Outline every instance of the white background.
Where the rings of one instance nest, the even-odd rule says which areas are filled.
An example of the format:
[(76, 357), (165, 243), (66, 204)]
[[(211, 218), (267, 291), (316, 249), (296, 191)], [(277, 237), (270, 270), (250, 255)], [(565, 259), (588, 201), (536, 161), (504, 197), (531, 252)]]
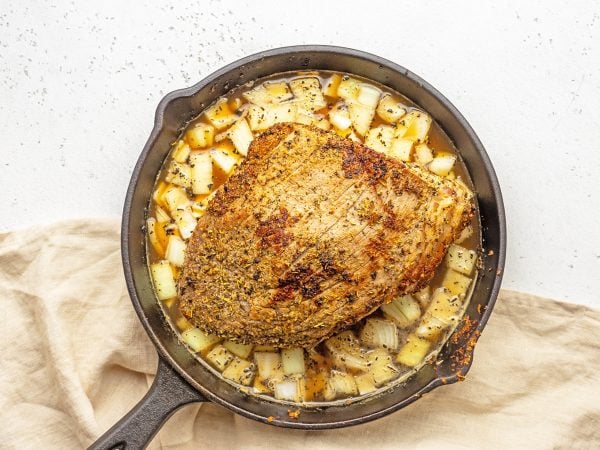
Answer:
[(509, 245), (504, 287), (600, 307), (600, 5), (597, 1), (431, 2), (354, 1), (234, 2), (117, 1), (81, 2), (0, 0), (0, 230), (8, 230), (75, 217), (119, 216), (130, 173), (152, 126), (155, 107), (163, 95), (172, 90), (191, 85), (220, 67), (250, 53), (279, 46), (316, 43), (354, 47), (388, 58), (419, 74), (446, 95), (466, 116), (484, 143), (497, 170), (505, 199), (508, 221)]

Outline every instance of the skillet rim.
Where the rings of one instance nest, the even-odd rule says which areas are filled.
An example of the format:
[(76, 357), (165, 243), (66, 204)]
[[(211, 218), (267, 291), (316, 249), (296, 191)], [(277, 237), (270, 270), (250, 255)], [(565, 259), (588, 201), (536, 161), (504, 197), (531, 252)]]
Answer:
[[(495, 233), (498, 239), (497, 270), (493, 280), (485, 310), (481, 313), (474, 331), (481, 332), (489, 319), (499, 292), (503, 274), (506, 254), (506, 225), (503, 201), (498, 180), (490, 159), (481, 142), (470, 125), (454, 105), (432, 86), (420, 77), (394, 62), (369, 53), (349, 48), (325, 45), (301, 45), (271, 49), (246, 56), (219, 69), (192, 86), (173, 91), (164, 96), (157, 106), (153, 128), (133, 170), (124, 205), (121, 232), (121, 247), (123, 264), (127, 287), (132, 303), (140, 321), (151, 339), (161, 359), (173, 368), (186, 381), (206, 398), (229, 409), (238, 414), (261, 422), (284, 427), (306, 429), (327, 429), (344, 427), (364, 423), (385, 416), (410, 404), (426, 393), (439, 386), (456, 382), (463, 378), (469, 370), (472, 362), (472, 358), (455, 372), (442, 376), (438, 375), (415, 393), (389, 406), (372, 413), (344, 420), (328, 421), (327, 415), (323, 414), (324, 420), (317, 423), (290, 419), (286, 416), (270, 420), (266, 417), (248, 410), (217, 395), (198, 382), (183, 368), (169, 352), (148, 320), (137, 293), (132, 266), (137, 261), (132, 261), (130, 253), (130, 241), (132, 205), (133, 196), (144, 167), (145, 162), (165, 124), (165, 113), (175, 100), (185, 97), (194, 97), (202, 89), (221, 77), (238, 70), (251, 63), (273, 57), (289, 56), (300, 57), (307, 53), (325, 53), (335, 57), (340, 55), (348, 56), (379, 65), (399, 74), (411, 81), (429, 93), (449, 112), (462, 128), (478, 153), (487, 179), (491, 186), (499, 226)], [(359, 402), (343, 407), (350, 409)], [(477, 278), (475, 287), (481, 281)], [(217, 93), (214, 98), (222, 95)], [(301, 70), (295, 68), (289, 70)]]

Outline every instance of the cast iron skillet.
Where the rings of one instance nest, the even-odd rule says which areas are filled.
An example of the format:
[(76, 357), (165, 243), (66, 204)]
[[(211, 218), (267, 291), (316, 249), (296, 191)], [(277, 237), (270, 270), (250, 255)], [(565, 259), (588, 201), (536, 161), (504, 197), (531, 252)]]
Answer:
[[(191, 87), (170, 93), (160, 103), (157, 109), (154, 127), (134, 169), (124, 207), (122, 226), (122, 254), (126, 281), (133, 306), (159, 354), (158, 372), (150, 391), (131, 411), (92, 445), (93, 449), (145, 447), (161, 426), (179, 407), (192, 402), (212, 401), (248, 418), (278, 426), (311, 430), (344, 427), (364, 423), (386, 415), (402, 408), (438, 386), (455, 382), (465, 376), (470, 367), (473, 345), (488, 319), (500, 288), (505, 256), (506, 235), (504, 209), (499, 185), (491, 163), (480, 141), (465, 119), (451, 103), (428, 83), (406, 69), (382, 58), (356, 50), (327, 46), (297, 46), (269, 50), (244, 58), (223, 68)], [(334, 406), (323, 409), (298, 408), (302, 411), (296, 420), (288, 416), (289, 406), (259, 399), (243, 394), (215, 376), (189, 353), (166, 323), (155, 296), (146, 264), (144, 225), (150, 196), (156, 176), (173, 142), (186, 122), (195, 116), (207, 105), (236, 86), (280, 71), (311, 70), (332, 70), (353, 73), (384, 84), (406, 96), (433, 116), (459, 149), (474, 182), (481, 216), (483, 246), (486, 250), (483, 263), (467, 313), (472, 326), (464, 319), (454, 336), (444, 347), (440, 355), (441, 365), (427, 364), (406, 382), (377, 397), (344, 406)]]

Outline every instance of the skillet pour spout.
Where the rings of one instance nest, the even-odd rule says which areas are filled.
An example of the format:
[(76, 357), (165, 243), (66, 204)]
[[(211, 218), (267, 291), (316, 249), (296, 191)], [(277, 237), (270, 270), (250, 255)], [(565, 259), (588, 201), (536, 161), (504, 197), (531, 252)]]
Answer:
[[(309, 45), (272, 49), (249, 56), (226, 66), (191, 87), (170, 93), (158, 104), (154, 127), (133, 171), (123, 210), (121, 246), (125, 277), (132, 304), (143, 326), (157, 349), (159, 362), (156, 379), (147, 395), (122, 419), (92, 445), (91, 449), (144, 448), (167, 419), (180, 407), (191, 402), (208, 401), (214, 402), (236, 413), (263, 423), (283, 427), (305, 429), (322, 429), (346, 427), (371, 421), (403, 408), (438, 386), (453, 383), (465, 377), (470, 367), (476, 343), (489, 318), (499, 291), (504, 267), (506, 243), (505, 215), (500, 187), (492, 165), (482, 144), (463, 116), (443, 95), (421, 78), (401, 66), (372, 54), (341, 47)], [(431, 115), (458, 148), (474, 184), (482, 227), (482, 245), (486, 250), (466, 313), (456, 330), (442, 349), (437, 361), (426, 364), (403, 383), (395, 385), (376, 396), (347, 405), (336, 401), (326, 408), (313, 408), (300, 404), (293, 406), (296, 413), (289, 415), (290, 405), (246, 395), (199, 363), (179, 341), (158, 305), (146, 263), (146, 244), (144, 226), (151, 193), (158, 173), (182, 127), (216, 99), (234, 87), (275, 73), (308, 70), (327, 70), (352, 73), (382, 84), (402, 94)]]

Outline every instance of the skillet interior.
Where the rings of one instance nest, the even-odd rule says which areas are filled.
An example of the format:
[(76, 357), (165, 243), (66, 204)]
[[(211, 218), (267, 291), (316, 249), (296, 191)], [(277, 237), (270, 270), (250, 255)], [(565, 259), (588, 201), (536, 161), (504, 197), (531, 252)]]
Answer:
[[(194, 86), (168, 94), (159, 104), (156, 114), (154, 128), (134, 170), (125, 203), (122, 228), (122, 250), (126, 280), (134, 308), (162, 358), (207, 398), (247, 417), (276, 425), (298, 428), (333, 428), (357, 424), (383, 416), (410, 403), (437, 386), (454, 382), (465, 375), (470, 366), (472, 349), (466, 351), (487, 321), (499, 290), (504, 262), (506, 232), (501, 194), (494, 171), (482, 145), (462, 115), (435, 89), (407, 70), (379, 57), (349, 49), (321, 46), (303, 46), (275, 49), (251, 56), (223, 68)], [(347, 406), (335, 406), (322, 410), (303, 407), (298, 419), (288, 418), (288, 406), (243, 395), (232, 386), (216, 377), (196, 361), (180, 343), (158, 308), (146, 265), (144, 227), (147, 206), (156, 175), (169, 151), (171, 142), (176, 139), (182, 126), (215, 99), (239, 84), (277, 72), (312, 69), (332, 70), (352, 73), (380, 82), (401, 93), (431, 114), (459, 149), (470, 174), (477, 192), (482, 225), (483, 248), (494, 251), (490, 256), (486, 255), (466, 314), (476, 325), (466, 330), (465, 320), (456, 330), (464, 332), (461, 338), (445, 345), (438, 359), (442, 361), (438, 366), (426, 365), (404, 384), (375, 398)]]

